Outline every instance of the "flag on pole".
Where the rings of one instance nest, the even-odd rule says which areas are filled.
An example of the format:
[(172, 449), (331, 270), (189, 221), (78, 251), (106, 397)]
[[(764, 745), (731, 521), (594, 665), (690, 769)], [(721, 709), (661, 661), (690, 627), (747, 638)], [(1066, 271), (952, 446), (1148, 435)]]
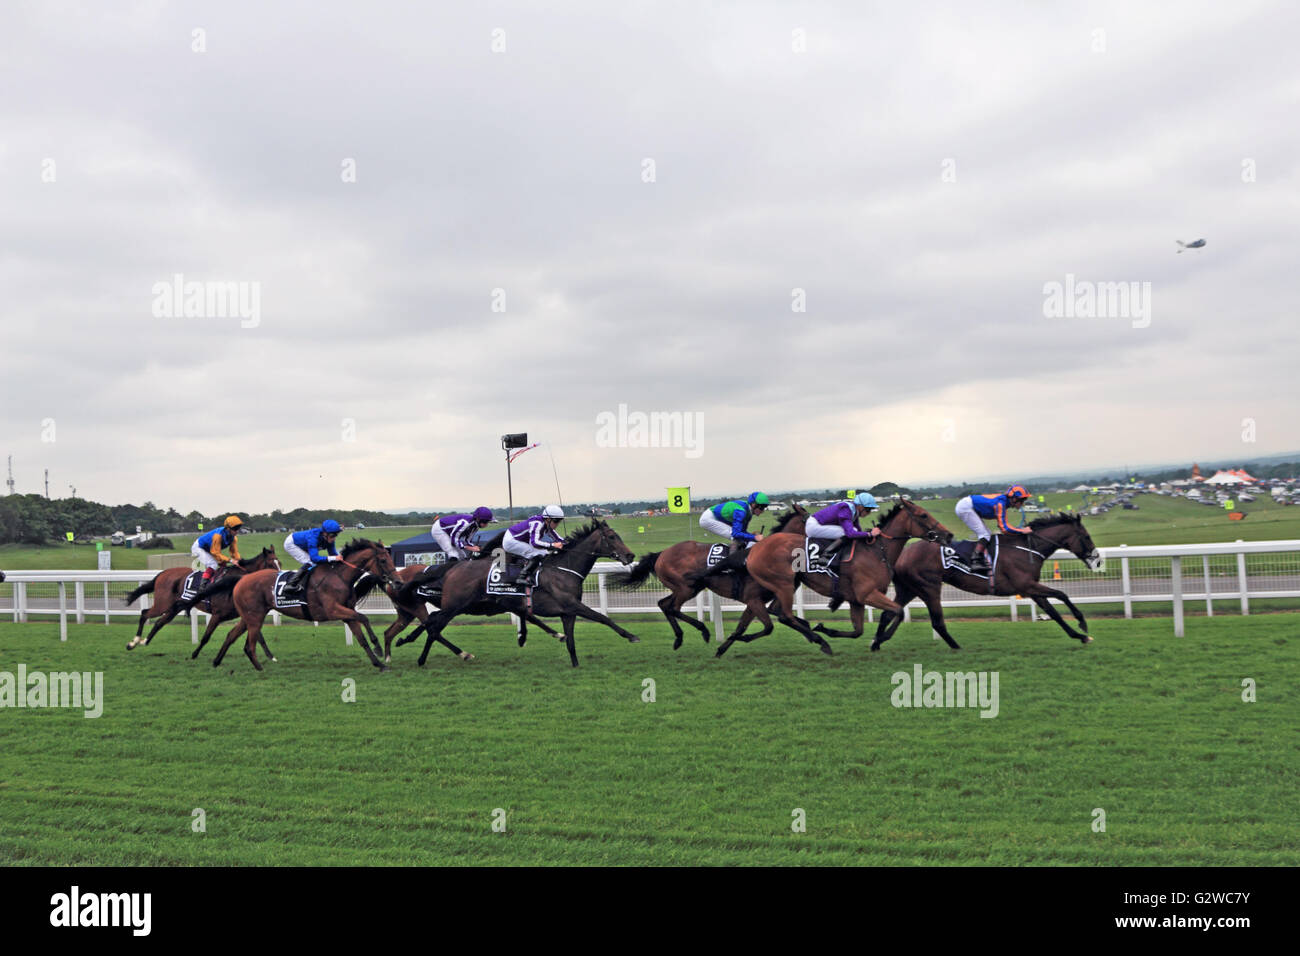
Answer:
[(511, 463), (527, 451), (537, 447), (541, 444), (539, 443), (534, 443), (512, 453), (508, 457), (508, 462)]
[(667, 494), (668, 512), (673, 513), (690, 513), (690, 490), (688, 485), (681, 487), (667, 487)]
[(74, 533), (71, 531), (69, 531), (65, 533), (66, 535), (66, 540), (70, 543), (74, 541)]

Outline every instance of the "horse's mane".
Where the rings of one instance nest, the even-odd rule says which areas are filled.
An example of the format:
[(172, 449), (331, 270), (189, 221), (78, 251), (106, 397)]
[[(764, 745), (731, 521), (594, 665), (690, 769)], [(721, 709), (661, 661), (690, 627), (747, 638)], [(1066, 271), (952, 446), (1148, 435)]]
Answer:
[(901, 498), (893, 507), (890, 511), (881, 515), (877, 521), (877, 525), (882, 527), (900, 513), (904, 508)]
[(378, 549), (384, 546), (380, 543), (375, 542), (368, 539), (361, 538), (352, 541), (345, 545), (340, 553), (342, 557), (346, 558), (359, 551), (369, 549)]
[(1031, 530), (1038, 531), (1068, 523), (1081, 523), (1081, 515), (1070, 512), (1058, 512), (1031, 521), (1028, 526)]
[(493, 552), (502, 547), (502, 543), (507, 529), (503, 529), (487, 541), (480, 545), (481, 550), (472, 556), (474, 560), (488, 558), (492, 557)]
[(606, 527), (605, 523), (598, 519), (594, 519), (592, 522), (579, 528), (564, 539), (566, 547), (573, 547), (589, 536), (602, 528)]
[(792, 503), (790, 511), (779, 519), (770, 533), (781, 533), (786, 526), (796, 517), (804, 516), (804, 512)]

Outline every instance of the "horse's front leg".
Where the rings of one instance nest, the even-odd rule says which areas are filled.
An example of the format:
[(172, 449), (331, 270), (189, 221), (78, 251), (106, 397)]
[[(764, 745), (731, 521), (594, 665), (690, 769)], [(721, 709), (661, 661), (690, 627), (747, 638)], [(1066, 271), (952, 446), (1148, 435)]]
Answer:
[[(592, 609), (579, 601), (576, 601), (565, 611), (571, 615), (576, 615), (595, 622), (603, 624), (611, 629), (631, 643), (639, 643), (639, 638), (619, 626), (606, 616)], [(566, 624), (566, 640), (571, 641), (569, 634), (571, 625)]]

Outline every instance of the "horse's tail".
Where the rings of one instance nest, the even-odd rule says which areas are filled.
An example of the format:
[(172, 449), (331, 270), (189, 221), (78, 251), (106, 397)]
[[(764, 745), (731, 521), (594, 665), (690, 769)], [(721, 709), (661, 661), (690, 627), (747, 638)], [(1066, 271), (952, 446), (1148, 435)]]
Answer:
[(611, 574), (608, 580), (613, 587), (619, 590), (631, 590), (638, 587), (647, 580), (653, 572), (655, 564), (662, 552), (655, 552), (645, 555), (630, 571)]
[(155, 578), (141, 584), (128, 594), (124, 599), (124, 604), (129, 605), (145, 594), (154, 592), (156, 585), (156, 578)]

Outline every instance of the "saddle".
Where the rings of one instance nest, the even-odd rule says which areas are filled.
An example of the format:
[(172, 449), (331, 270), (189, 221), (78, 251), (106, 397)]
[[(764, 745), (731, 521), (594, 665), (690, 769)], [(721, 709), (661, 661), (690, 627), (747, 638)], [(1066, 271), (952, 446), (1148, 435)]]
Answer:
[[(976, 543), (974, 540), (962, 540), (949, 545), (941, 545), (940, 549), (942, 566), (945, 570), (956, 569), (963, 573), (982, 578), (991, 578), (992, 570), (987, 574), (972, 569)], [(991, 568), (995, 568), (998, 549), (996, 535), (990, 541), (988, 553)]]

